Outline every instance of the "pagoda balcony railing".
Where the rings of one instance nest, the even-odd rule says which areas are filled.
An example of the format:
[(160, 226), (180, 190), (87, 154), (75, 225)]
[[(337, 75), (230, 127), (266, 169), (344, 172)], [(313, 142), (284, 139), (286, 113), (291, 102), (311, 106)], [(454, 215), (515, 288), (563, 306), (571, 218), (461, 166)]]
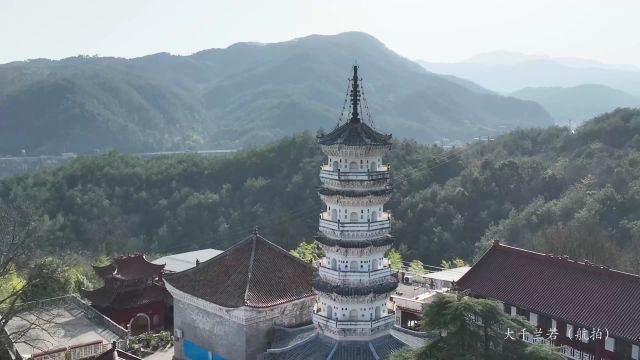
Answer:
[(320, 228), (337, 231), (366, 231), (383, 230), (390, 229), (390, 220), (385, 220), (365, 222), (343, 222), (327, 220), (322, 218), (320, 220)]
[(314, 323), (329, 326), (340, 329), (370, 329), (386, 325), (395, 323), (395, 314), (391, 314), (377, 319), (365, 320), (345, 320), (331, 319), (317, 313), (313, 314), (313, 319)]
[(383, 212), (379, 213), (378, 218), (374, 221), (369, 221), (371, 220), (365, 221), (357, 222), (344, 222), (332, 219), (330, 213), (325, 211), (320, 213), (320, 219), (329, 221), (342, 224), (363, 224), (380, 222), (385, 221), (389, 221), (391, 218), (391, 214), (388, 212)]
[(351, 284), (366, 283), (370, 284), (372, 283), (381, 282), (388, 279), (391, 274), (391, 269), (387, 267), (369, 271), (344, 271), (336, 270), (322, 266), (320, 266), (318, 271), (319, 275), (325, 279), (347, 283)]
[(383, 235), (388, 234), (391, 228), (390, 220), (385, 220), (370, 222), (340, 222), (328, 220), (320, 218), (319, 223), (319, 230), (328, 237), (346, 240), (347, 239), (366, 239)]
[(320, 176), (321, 180), (356, 181), (374, 181), (389, 180), (390, 176), (390, 172), (388, 171), (386, 166), (378, 169), (382, 170), (372, 171), (344, 171), (334, 170), (327, 166), (323, 166), (320, 172)]

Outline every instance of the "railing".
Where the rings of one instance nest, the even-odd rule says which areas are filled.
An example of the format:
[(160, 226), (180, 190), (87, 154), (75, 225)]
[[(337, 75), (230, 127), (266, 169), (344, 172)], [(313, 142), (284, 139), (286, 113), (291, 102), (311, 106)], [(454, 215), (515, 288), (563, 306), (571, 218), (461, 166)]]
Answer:
[(323, 277), (327, 279), (335, 280), (340, 281), (345, 281), (353, 283), (362, 282), (367, 281), (367, 282), (386, 279), (392, 274), (390, 268), (384, 268), (375, 270), (358, 272), (360, 271), (341, 271), (328, 268), (320, 266), (319, 269), (319, 274)]
[(425, 302), (406, 298), (393, 296), (393, 301), (396, 306), (399, 307), (406, 309), (411, 310), (418, 312), (422, 312)]
[(386, 170), (386, 166), (384, 170), (361, 172), (334, 171), (331, 169), (327, 169), (323, 168), (320, 172), (320, 176), (321, 180), (327, 180), (350, 181), (373, 181), (388, 180), (390, 177), (390, 172)]
[(390, 220), (385, 220), (365, 222), (342, 222), (327, 220), (323, 218), (321, 213), (320, 224), (320, 228), (323, 229), (338, 231), (368, 231), (383, 230), (390, 229)]
[(67, 359), (72, 360), (76, 360), (95, 357), (105, 351), (105, 345), (110, 348), (111, 344), (103, 344), (102, 340), (97, 340), (97, 341), (75, 345), (67, 347), (62, 347), (38, 353), (31, 354), (31, 359), (36, 360), (62, 360)]
[(580, 351), (568, 346), (564, 345), (561, 348), (561, 353), (567, 357), (568, 358), (574, 360), (593, 360), (594, 356), (585, 352)]
[[(574, 360), (594, 360), (594, 356), (590, 354), (576, 349), (567, 345), (563, 345), (559, 347), (560, 352), (569, 359)], [(528, 343), (533, 344), (542, 344), (554, 346), (553, 342), (547, 339), (541, 337), (537, 337), (531, 334), (525, 334), (523, 340)]]
[(313, 314), (313, 321), (318, 324), (328, 325), (339, 329), (370, 329), (385, 325), (391, 323), (395, 323), (395, 315), (393, 314), (382, 317), (378, 319), (364, 321), (348, 320), (343, 321), (335, 319), (331, 319), (326, 317), (319, 314)]
[[(373, 221), (374, 222), (384, 221), (392, 219), (391, 218), (391, 216), (389, 212), (384, 211), (379, 213), (378, 218), (377, 220)], [(329, 212), (325, 211), (320, 213), (320, 219), (321, 219), (338, 223), (337, 222), (339, 221), (331, 219), (331, 216)], [(366, 222), (339, 222), (342, 224), (348, 224), (355, 223), (366, 224)], [(370, 222), (372, 221), (367, 221)]]

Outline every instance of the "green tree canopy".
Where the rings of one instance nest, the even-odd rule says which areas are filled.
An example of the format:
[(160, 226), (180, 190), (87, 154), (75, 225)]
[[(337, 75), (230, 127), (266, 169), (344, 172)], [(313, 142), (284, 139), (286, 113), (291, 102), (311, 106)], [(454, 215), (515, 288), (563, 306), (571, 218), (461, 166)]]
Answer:
[(428, 331), (438, 331), (443, 336), (427, 346), (422, 353), (426, 359), (480, 359), (484, 360), (497, 359), (520, 359), (525, 345), (518, 341), (505, 339), (505, 335), (509, 329), (517, 333), (521, 329), (532, 330), (530, 324), (523, 319), (513, 318), (504, 313), (498, 303), (490, 300), (478, 299), (459, 294), (437, 294), (434, 299), (427, 307), (422, 321), (424, 329)]
[(75, 274), (69, 275), (69, 269), (65, 263), (59, 259), (50, 257), (46, 257), (35, 261), (28, 270), (26, 276), (26, 280), (29, 285), (22, 295), (23, 301), (33, 301), (56, 297), (68, 294), (74, 289), (75, 285), (74, 281), (76, 280)]
[(389, 261), (391, 269), (400, 271), (403, 267), (403, 261), (402, 256), (397, 250), (392, 248), (388, 251), (387, 257)]
[(296, 249), (290, 251), (291, 254), (301, 259), (306, 262), (313, 263), (324, 257), (324, 253), (320, 247), (317, 242), (313, 241), (311, 242), (304, 242), (300, 243)]

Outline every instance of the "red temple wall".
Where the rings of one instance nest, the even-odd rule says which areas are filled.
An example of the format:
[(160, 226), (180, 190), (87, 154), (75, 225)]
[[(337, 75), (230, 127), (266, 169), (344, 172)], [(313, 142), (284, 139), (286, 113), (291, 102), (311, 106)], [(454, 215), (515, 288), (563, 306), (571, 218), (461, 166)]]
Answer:
[(146, 314), (150, 321), (150, 330), (160, 330), (164, 329), (165, 323), (165, 306), (164, 302), (157, 302), (126, 309), (110, 309), (107, 316), (113, 321), (127, 330), (131, 320), (139, 314)]

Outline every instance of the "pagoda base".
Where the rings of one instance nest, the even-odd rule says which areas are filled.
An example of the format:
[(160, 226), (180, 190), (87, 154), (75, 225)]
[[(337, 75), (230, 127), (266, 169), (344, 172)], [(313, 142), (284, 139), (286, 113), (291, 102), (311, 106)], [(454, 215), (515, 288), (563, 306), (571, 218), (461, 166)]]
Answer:
[(350, 340), (370, 340), (380, 336), (386, 335), (393, 326), (395, 322), (395, 315), (393, 314), (377, 319), (368, 321), (339, 321), (334, 319), (330, 319), (319, 314), (313, 314), (313, 321), (319, 329), (321, 333), (329, 337), (340, 340), (347, 338)]

